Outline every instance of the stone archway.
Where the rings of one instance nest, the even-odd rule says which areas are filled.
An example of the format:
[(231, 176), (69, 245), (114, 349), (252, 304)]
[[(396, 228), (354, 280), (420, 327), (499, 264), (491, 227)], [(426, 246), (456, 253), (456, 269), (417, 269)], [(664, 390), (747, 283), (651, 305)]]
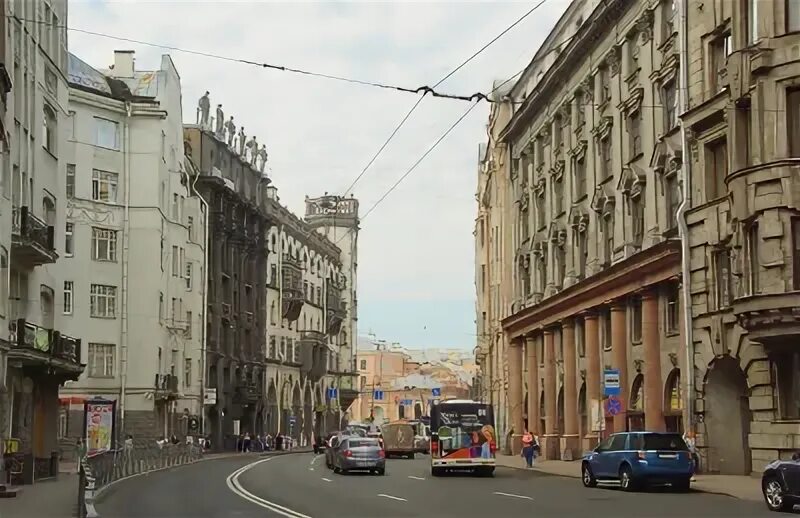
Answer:
[(289, 424), (290, 435), (295, 440), (295, 444), (299, 444), (302, 430), (301, 431), (302, 399), (302, 393), (299, 384), (296, 384), (293, 389), (292, 394), (291, 416), (290, 419), (292, 419)]
[(632, 384), (629, 399), (629, 405), (627, 414), (628, 418), (628, 431), (643, 431), (645, 422), (644, 405), (644, 375), (640, 373), (636, 375)]
[(267, 396), (266, 419), (266, 432), (273, 436), (273, 437), (277, 435), (278, 429), (278, 404), (277, 393), (274, 382), (270, 381)]
[(737, 360), (727, 355), (716, 359), (709, 366), (704, 385), (705, 414), (704, 419), (707, 437), (706, 460), (706, 471), (728, 475), (751, 475), (751, 458), (748, 440), (750, 427), (749, 390), (746, 377)]
[(310, 385), (306, 384), (304, 392), (303, 401), (302, 430), (303, 435), (305, 438), (306, 444), (312, 444), (313, 426), (313, 394)]

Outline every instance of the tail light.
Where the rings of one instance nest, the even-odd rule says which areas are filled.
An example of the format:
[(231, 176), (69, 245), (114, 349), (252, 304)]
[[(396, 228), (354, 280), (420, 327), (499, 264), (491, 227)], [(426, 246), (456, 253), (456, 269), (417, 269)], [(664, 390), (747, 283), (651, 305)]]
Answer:
[(379, 458), (385, 458), (385, 452), (382, 448), (378, 453)]
[(637, 453), (638, 459), (643, 460), (647, 459), (646, 458), (646, 452), (644, 451), (638, 451)]
[(349, 457), (348, 458), (353, 456), (353, 452), (350, 450), (345, 450), (343, 454), (344, 454), (345, 457)]
[(438, 454), (438, 441), (431, 441), (430, 446), (431, 455), (435, 455)]

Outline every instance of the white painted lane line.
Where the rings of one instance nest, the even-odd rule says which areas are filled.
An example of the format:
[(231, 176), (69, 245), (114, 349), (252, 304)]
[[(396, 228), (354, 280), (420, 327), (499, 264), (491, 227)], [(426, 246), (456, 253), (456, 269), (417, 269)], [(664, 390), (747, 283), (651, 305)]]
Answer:
[(250, 469), (262, 463), (273, 460), (274, 457), (269, 457), (244, 466), (235, 471), (228, 476), (226, 480), (226, 484), (230, 490), (238, 496), (255, 504), (287, 518), (311, 518), (310, 516), (300, 513), (266, 500), (251, 493), (242, 487), (238, 480), (241, 475)]
[(416, 480), (420, 480), (423, 481), (426, 479), (422, 477), (412, 476), (408, 476), (408, 478)]
[(533, 498), (528, 496), (514, 494), (501, 492), (494, 492), (493, 494), (497, 495), (510, 497), (522, 499), (533, 500)]
[(322, 480), (326, 482), (332, 482), (332, 480), (331, 479), (325, 478), (323, 476)]
[(376, 496), (381, 497), (382, 497), (404, 502), (408, 500), (406, 499), (386, 494), (379, 494)]
[(310, 471), (314, 471), (316, 469), (312, 467), (309, 468)]

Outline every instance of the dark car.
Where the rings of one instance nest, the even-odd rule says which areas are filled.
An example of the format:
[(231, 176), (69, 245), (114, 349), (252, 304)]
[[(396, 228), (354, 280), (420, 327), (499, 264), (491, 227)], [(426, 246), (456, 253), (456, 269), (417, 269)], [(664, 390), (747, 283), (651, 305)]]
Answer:
[(674, 433), (636, 432), (625, 432), (611, 435), (585, 456), (582, 462), (582, 481), (585, 487), (594, 487), (600, 482), (618, 482), (624, 491), (633, 491), (647, 484), (667, 483), (682, 491), (688, 491), (694, 468), (692, 457), (688, 447), (681, 435)]
[(385, 453), (383, 449), (376, 439), (349, 436), (343, 439), (334, 451), (333, 458), (333, 470), (337, 473), (346, 473), (359, 470), (367, 471), (381, 475), (385, 475)]
[(795, 452), (790, 460), (777, 460), (767, 465), (762, 475), (762, 491), (768, 508), (773, 511), (791, 511), (795, 505), (800, 505), (800, 452)]

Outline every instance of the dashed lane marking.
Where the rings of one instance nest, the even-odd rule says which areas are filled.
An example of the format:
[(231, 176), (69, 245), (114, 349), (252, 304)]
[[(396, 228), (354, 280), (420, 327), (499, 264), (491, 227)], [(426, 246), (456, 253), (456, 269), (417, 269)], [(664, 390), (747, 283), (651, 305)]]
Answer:
[(516, 498), (529, 500), (533, 500), (533, 498), (528, 496), (514, 494), (502, 492), (494, 492), (493, 494), (501, 496), (511, 497)]
[(274, 457), (263, 459), (244, 466), (231, 473), (226, 480), (226, 484), (231, 491), (238, 496), (255, 504), (261, 507), (269, 510), (281, 516), (288, 518), (311, 518), (311, 517), (282, 506), (257, 496), (243, 488), (238, 479), (245, 472), (260, 464), (271, 461)]
[(376, 496), (386, 498), (398, 501), (402, 501), (406, 503), (407, 499), (386, 494), (379, 494)]
[(424, 481), (425, 479), (426, 478), (414, 476), (408, 476), (408, 478), (416, 480)]
[(323, 476), (322, 480), (326, 482), (332, 482), (332, 480), (331, 479), (325, 478)]

